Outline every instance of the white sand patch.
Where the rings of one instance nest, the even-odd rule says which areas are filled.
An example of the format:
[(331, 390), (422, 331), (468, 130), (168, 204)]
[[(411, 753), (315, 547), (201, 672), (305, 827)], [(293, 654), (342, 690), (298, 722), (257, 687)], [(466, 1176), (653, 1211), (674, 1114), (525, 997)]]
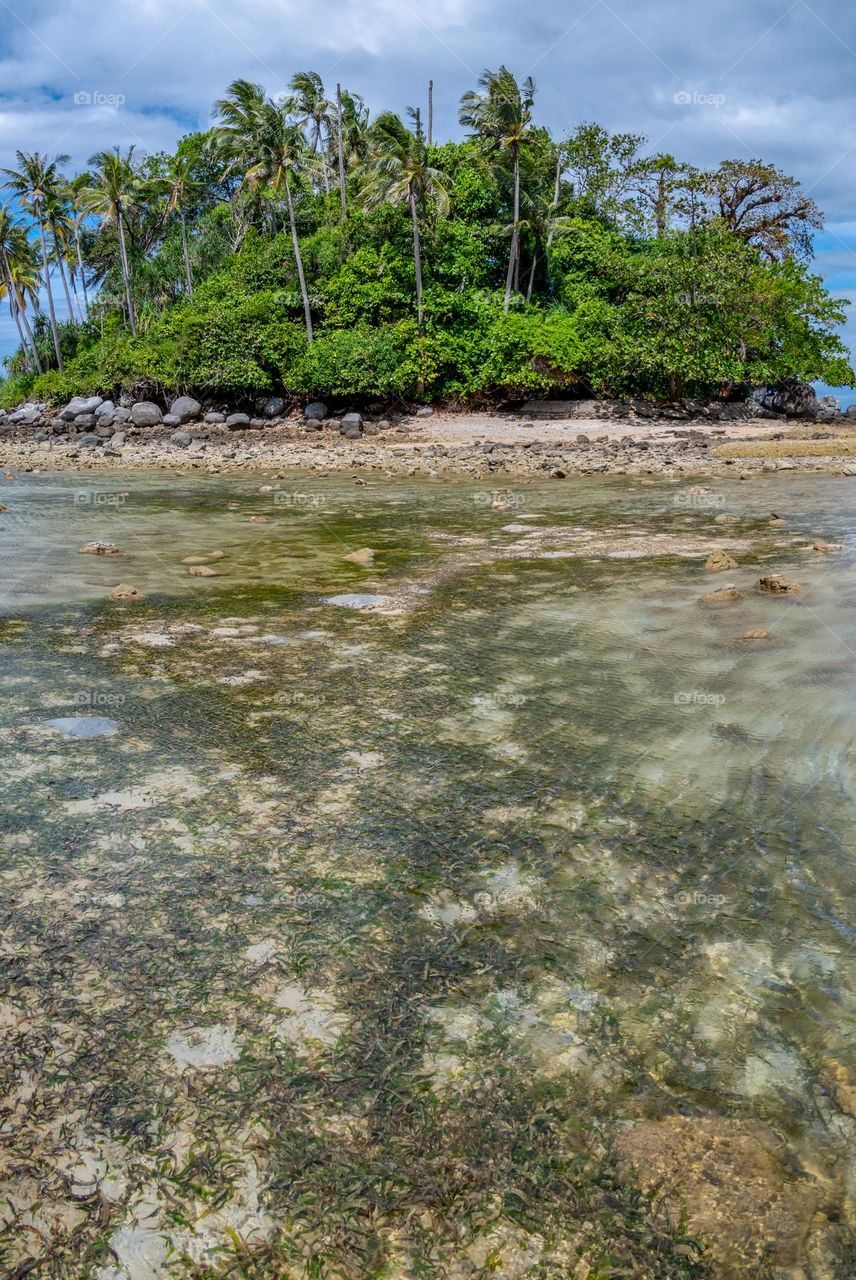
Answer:
[(243, 953), (246, 959), (255, 964), (264, 964), (276, 959), (278, 955), (278, 942), (272, 938), (265, 938), (245, 949)]
[(276, 1033), (293, 1044), (300, 1045), (316, 1042), (325, 1045), (332, 1045), (347, 1027), (347, 1019), (336, 1007), (335, 999), (331, 993), (322, 989), (311, 994), (298, 984), (289, 984), (279, 989), (274, 1003), (288, 1015), (275, 1026)]
[(191, 1028), (185, 1031), (175, 1031), (166, 1039), (166, 1049), (180, 1066), (197, 1068), (216, 1067), (222, 1066), (236, 1060), (240, 1053), (240, 1047), (236, 1039), (234, 1030), (221, 1024), (208, 1027)]

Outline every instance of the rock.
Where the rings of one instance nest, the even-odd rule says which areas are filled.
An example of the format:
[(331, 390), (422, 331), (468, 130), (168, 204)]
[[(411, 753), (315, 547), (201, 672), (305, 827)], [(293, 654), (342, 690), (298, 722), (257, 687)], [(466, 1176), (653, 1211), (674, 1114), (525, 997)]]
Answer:
[(284, 399), (275, 396), (259, 402), (257, 406), (258, 412), (263, 418), (272, 419), (281, 416), (285, 410), (286, 405)]
[(126, 437), (124, 432), (114, 432), (110, 439), (110, 448), (114, 450), (119, 449), (124, 446)]
[(824, 554), (828, 554), (839, 551), (843, 549), (843, 544), (835, 544), (827, 542), (823, 540), (819, 540), (811, 544), (810, 550)]
[(176, 427), (180, 425), (180, 419), (176, 416), (168, 413), (163, 416), (163, 425), (169, 427)]
[(714, 523), (722, 525), (723, 524), (732, 524), (739, 523), (739, 517), (725, 513), (719, 513), (714, 519)]
[(365, 547), (341, 557), (343, 560), (357, 564), (364, 567), (369, 567), (373, 564), (375, 553), (373, 549)]
[(190, 565), (199, 564), (203, 564), (209, 561), (224, 558), (225, 554), (222, 550), (218, 550), (202, 555), (190, 556), (183, 558), (182, 563)]
[(133, 404), (130, 411), (133, 423), (139, 427), (153, 427), (161, 424), (162, 420), (161, 410), (153, 402), (142, 401)]
[(795, 594), (800, 592), (804, 589), (800, 583), (780, 575), (770, 575), (759, 578), (758, 589), (761, 593), (776, 594)]
[(802, 1266), (804, 1243), (827, 1194), (822, 1184), (809, 1174), (795, 1167), (785, 1146), (772, 1129), (757, 1121), (714, 1116), (669, 1116), (663, 1119), (645, 1120), (624, 1130), (617, 1143), (621, 1163), (635, 1170), (645, 1190), (656, 1191), (677, 1222), (682, 1211), (686, 1216), (685, 1233), (707, 1241), (715, 1277), (731, 1280), (762, 1273), (770, 1266), (770, 1274), (796, 1276), (809, 1274)]
[(713, 552), (708, 558), (705, 564), (705, 571), (709, 573), (715, 573), (732, 570), (738, 567), (737, 562), (728, 553), (721, 549)]
[(211, 424), (217, 424), (224, 423), (226, 419), (226, 415), (218, 411), (209, 411), (204, 416), (204, 422)]
[(103, 443), (101, 438), (93, 432), (91, 433), (85, 433), (76, 439), (75, 443), (78, 449), (88, 450), (96, 448)]
[(815, 419), (820, 422), (830, 422), (834, 420), (840, 411), (840, 405), (838, 400), (830, 394), (817, 399), (816, 404)]
[(365, 424), (363, 427), (363, 434), (366, 436), (375, 436), (379, 434), (379, 430), (378, 426), (371, 424)]
[(428, 418), (433, 416), (434, 412), (433, 408), (429, 406), (422, 406), (417, 411), (416, 418)]
[(772, 639), (772, 633), (766, 629), (760, 628), (754, 628), (743, 633), (742, 639), (749, 641), (762, 641)]
[(198, 577), (209, 577), (218, 576), (217, 571), (209, 566), (203, 564), (201, 565), (191, 565), (188, 570), (188, 575)]
[(192, 438), (188, 432), (184, 431), (175, 431), (170, 437), (170, 444), (179, 448), (186, 448), (191, 445)]
[(97, 418), (111, 418), (115, 411), (115, 406), (113, 400), (105, 400), (96, 408), (95, 413)]
[(709, 592), (699, 598), (699, 603), (706, 606), (722, 606), (737, 602), (742, 599), (742, 595), (736, 587), (729, 585), (730, 586)]
[(261, 524), (266, 524), (268, 521), (268, 517), (263, 515), (252, 515), (249, 519), (249, 523), (258, 525)]
[(109, 418), (105, 419), (97, 419), (96, 434), (103, 439), (110, 439), (114, 434), (114, 428)]
[(250, 419), (248, 415), (244, 413), (238, 412), (229, 415), (225, 420), (227, 428), (231, 430), (243, 429), (250, 426)]
[(84, 431), (90, 430), (94, 428), (96, 424), (96, 418), (94, 413), (82, 413), (75, 416), (73, 420), (73, 425), (77, 430)]
[(145, 598), (143, 594), (132, 584), (122, 583), (115, 587), (111, 593), (110, 599), (118, 601), (137, 601)]
[(73, 398), (61, 412), (60, 417), (66, 421), (71, 421), (81, 413), (94, 414), (104, 401), (99, 396), (83, 397), (73, 397)]
[(348, 440), (360, 440), (362, 435), (360, 428), (355, 426), (349, 426), (342, 433), (344, 438)]
[(84, 554), (107, 555), (115, 555), (120, 554), (120, 549), (116, 544), (105, 541), (92, 541), (80, 547), (79, 551)]
[(327, 417), (328, 411), (327, 405), (322, 402), (312, 402), (305, 407), (303, 416), (305, 420), (322, 421)]
[(131, 413), (129, 408), (120, 406), (113, 411), (113, 421), (114, 425), (119, 423), (124, 424), (131, 422)]
[(263, 418), (256, 418), (258, 417), (250, 419), (250, 428), (256, 430), (264, 430), (268, 425), (268, 420)]
[(812, 418), (816, 417), (818, 403), (816, 393), (811, 385), (794, 378), (785, 380), (773, 389), (764, 389), (755, 395), (761, 406), (771, 412), (793, 417), (807, 417)]
[(180, 396), (170, 405), (170, 415), (176, 420), (178, 426), (199, 417), (201, 412), (201, 404), (191, 396)]
[(342, 416), (341, 421), (341, 427), (345, 430), (353, 428), (361, 429), (363, 421), (362, 415), (356, 412), (350, 412)]

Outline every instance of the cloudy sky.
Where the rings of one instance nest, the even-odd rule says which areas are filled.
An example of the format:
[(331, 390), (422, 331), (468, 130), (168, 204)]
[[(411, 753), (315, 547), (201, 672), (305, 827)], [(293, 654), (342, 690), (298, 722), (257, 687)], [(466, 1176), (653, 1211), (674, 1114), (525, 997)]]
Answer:
[[(535, 77), (539, 118), (559, 133), (592, 118), (613, 129), (645, 132), (652, 150), (666, 150), (702, 166), (727, 158), (763, 157), (797, 176), (826, 212), (827, 228), (817, 241), (817, 267), (838, 295), (856, 299), (856, 210), (852, 204), (856, 166), (856, 13), (850, 0), (533, 0), (314, 0), (77, 0), (0, 0), (0, 165), (13, 165), (15, 149), (70, 153), (72, 169), (101, 147), (135, 143), (141, 152), (171, 147), (182, 133), (208, 124), (211, 102), (236, 76), (251, 78), (275, 93), (284, 89), (294, 69), (312, 69), (363, 94), (372, 110), (423, 103), (429, 76), (435, 83), (436, 136), (457, 135), (456, 102), (486, 68), (505, 62), (519, 75)], [(0, 323), (0, 355), (10, 347), (10, 323), (5, 315)], [(848, 325), (848, 339), (856, 349), (856, 314)]]

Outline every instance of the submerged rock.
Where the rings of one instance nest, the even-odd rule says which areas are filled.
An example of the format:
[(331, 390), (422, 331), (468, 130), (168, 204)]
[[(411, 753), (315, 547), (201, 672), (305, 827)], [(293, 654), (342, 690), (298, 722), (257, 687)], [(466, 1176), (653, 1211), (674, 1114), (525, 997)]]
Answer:
[(718, 549), (709, 556), (705, 564), (705, 571), (709, 573), (715, 573), (733, 570), (738, 567), (737, 562), (732, 556), (722, 549)]
[(364, 567), (368, 567), (373, 564), (375, 553), (373, 549), (365, 547), (341, 557), (345, 561), (357, 564)]
[(699, 603), (706, 606), (722, 606), (737, 602), (743, 598), (741, 593), (736, 587), (729, 585), (730, 586), (709, 592), (699, 598)]
[(142, 592), (132, 584), (122, 583), (116, 586), (111, 593), (111, 599), (118, 601), (134, 601), (141, 600), (145, 598)]
[(188, 569), (189, 576), (200, 577), (208, 577), (219, 576), (216, 570), (205, 564), (193, 564)]
[(761, 593), (776, 594), (798, 594), (804, 589), (800, 583), (780, 575), (770, 575), (759, 578), (758, 589)]
[(83, 545), (79, 550), (81, 554), (109, 555), (115, 555), (120, 554), (120, 549), (116, 544), (105, 541), (94, 541)]
[(63, 717), (49, 720), (45, 724), (59, 732), (71, 737), (88, 738), (107, 736), (112, 736), (119, 732), (119, 726), (116, 721), (106, 717), (86, 716)]

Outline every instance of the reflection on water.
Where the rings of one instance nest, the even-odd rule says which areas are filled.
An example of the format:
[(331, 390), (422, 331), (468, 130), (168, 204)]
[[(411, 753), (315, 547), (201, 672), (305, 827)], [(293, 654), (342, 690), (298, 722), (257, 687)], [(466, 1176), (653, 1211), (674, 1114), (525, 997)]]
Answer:
[[(3, 485), (6, 580), (2, 603), (3, 907), (3, 1240), (12, 1273), (142, 1280), (161, 1275), (342, 1276), (852, 1276), (854, 1268), (856, 1086), (853, 804), (854, 504), (849, 480), (784, 478), (717, 484), (713, 493), (621, 480), (484, 491), (466, 485), (126, 478), (111, 492), (35, 475)], [(800, 594), (766, 598), (753, 585), (772, 569), (799, 580)], [(735, 604), (705, 609), (698, 597), (728, 581), (742, 592)], [(723, 547), (739, 562), (727, 575), (704, 573), (706, 553)], [(107, 598), (119, 581), (134, 584), (146, 599), (121, 605)], [(118, 544), (120, 556), (79, 554), (93, 540)], [(845, 547), (830, 555), (807, 549), (820, 537)]]

